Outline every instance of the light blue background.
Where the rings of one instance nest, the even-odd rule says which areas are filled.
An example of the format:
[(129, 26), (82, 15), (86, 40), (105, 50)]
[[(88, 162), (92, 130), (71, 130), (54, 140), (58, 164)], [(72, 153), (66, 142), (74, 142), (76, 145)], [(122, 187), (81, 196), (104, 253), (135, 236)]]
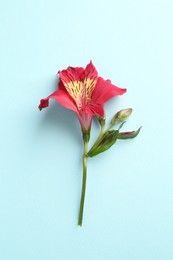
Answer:
[[(1, 160), (0, 167), (0, 260), (7, 260), (173, 260), (173, 184), (172, 141), (173, 122), (172, 118), (173, 58), (173, 2), (168, 0), (87, 1), (32, 0), (28, 1), (18, 0), (5, 0), (0, 3), (0, 53), (1, 122), (0, 133)], [(108, 122), (118, 109), (132, 107), (134, 112), (123, 130), (134, 130), (143, 124), (143, 128), (138, 138), (126, 142), (120, 141), (106, 153), (89, 160), (87, 189), (83, 228), (77, 227), (77, 221), (81, 187), (81, 161), (82, 145), (80, 128), (74, 113), (51, 101), (50, 108), (41, 112), (37, 109), (40, 99), (47, 96), (56, 89), (57, 81), (56, 72), (69, 66), (84, 66), (92, 59), (99, 72), (105, 79), (110, 78), (117, 86), (127, 88), (128, 92), (124, 96), (113, 99), (105, 105)], [(91, 142), (95, 139), (99, 129), (98, 124), (94, 121)]]

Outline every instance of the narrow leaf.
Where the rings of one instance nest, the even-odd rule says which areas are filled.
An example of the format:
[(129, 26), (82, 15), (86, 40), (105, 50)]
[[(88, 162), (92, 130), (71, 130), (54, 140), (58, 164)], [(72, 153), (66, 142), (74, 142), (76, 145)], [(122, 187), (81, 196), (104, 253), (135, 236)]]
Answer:
[(121, 123), (118, 130), (120, 130), (126, 122), (127, 121), (125, 121)]

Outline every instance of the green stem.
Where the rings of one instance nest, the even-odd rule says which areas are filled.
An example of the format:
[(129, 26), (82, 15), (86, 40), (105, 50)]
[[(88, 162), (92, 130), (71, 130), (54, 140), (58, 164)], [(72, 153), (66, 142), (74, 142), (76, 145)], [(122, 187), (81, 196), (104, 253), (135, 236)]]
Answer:
[(78, 225), (82, 226), (83, 216), (84, 206), (85, 196), (86, 188), (87, 172), (87, 158), (88, 142), (84, 141), (84, 145), (83, 162), (83, 173), (82, 190), (81, 195), (80, 208), (79, 212)]
[(95, 142), (91, 148), (90, 149), (88, 153), (89, 153), (96, 147), (100, 140), (103, 135), (106, 131), (104, 131), (104, 126), (105, 125), (101, 126), (100, 132)]
[(101, 126), (100, 132), (98, 136), (98, 138), (97, 138), (95, 143), (97, 143), (100, 139), (102, 136), (104, 132), (104, 126), (105, 125)]
[(93, 148), (94, 147), (95, 147), (100, 140), (100, 139), (104, 133), (105, 131), (104, 130), (104, 126), (101, 126), (100, 132), (93, 146), (91, 147), (90, 152)]

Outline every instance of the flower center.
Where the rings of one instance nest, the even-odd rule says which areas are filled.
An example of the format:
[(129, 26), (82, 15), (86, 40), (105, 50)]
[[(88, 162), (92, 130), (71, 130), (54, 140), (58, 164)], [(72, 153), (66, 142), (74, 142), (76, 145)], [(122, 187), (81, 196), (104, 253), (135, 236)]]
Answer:
[(67, 83), (64, 82), (64, 85), (66, 89), (70, 95), (76, 103), (77, 106), (79, 110), (85, 105), (90, 103), (91, 101), (91, 95), (95, 87), (96, 83), (96, 79), (85, 78), (84, 81), (71, 81)]
[(80, 108), (81, 110), (82, 104), (82, 100), (84, 96), (84, 90), (83, 83), (80, 81), (71, 81), (67, 83), (64, 83), (64, 85), (66, 89), (70, 95), (76, 103), (77, 106), (79, 110)]

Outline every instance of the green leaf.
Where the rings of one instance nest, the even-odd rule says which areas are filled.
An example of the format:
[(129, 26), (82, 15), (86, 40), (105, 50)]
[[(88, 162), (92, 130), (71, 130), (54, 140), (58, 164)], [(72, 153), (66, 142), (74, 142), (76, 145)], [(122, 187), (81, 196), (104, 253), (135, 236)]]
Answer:
[(139, 133), (142, 127), (140, 127), (137, 131), (125, 132), (119, 132), (118, 135), (117, 139), (122, 139), (123, 140), (135, 138)]
[(105, 132), (98, 142), (96, 142), (92, 148), (90, 150), (87, 155), (87, 156), (92, 157), (97, 155), (107, 150), (114, 144), (115, 144), (116, 141), (118, 136), (119, 131), (117, 130), (111, 130), (113, 131), (109, 131)]

